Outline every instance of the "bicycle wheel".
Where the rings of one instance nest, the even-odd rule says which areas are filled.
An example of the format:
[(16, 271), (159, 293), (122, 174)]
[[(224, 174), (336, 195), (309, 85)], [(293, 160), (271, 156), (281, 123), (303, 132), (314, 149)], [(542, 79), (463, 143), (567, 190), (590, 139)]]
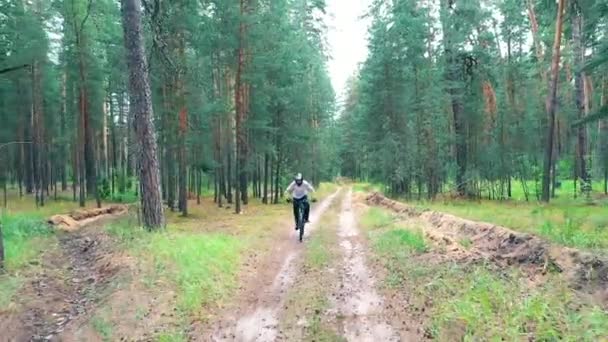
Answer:
[(301, 205), (300, 204), (299, 211), (298, 219), (299, 231), (299, 241), (301, 242), (303, 241), (304, 229), (305, 223), (303, 217), (304, 216), (303, 211), (304, 211)]

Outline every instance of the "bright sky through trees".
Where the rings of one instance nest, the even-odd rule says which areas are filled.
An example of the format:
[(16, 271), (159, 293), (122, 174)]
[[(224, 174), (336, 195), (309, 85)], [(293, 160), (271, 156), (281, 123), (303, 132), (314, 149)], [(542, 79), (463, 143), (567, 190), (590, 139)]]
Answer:
[(366, 39), (368, 26), (369, 22), (366, 18), (362, 18), (367, 11), (372, 0), (328, 0), (327, 18), (328, 32), (329, 51), (332, 58), (329, 63), (329, 70), (333, 86), (338, 96), (339, 102), (343, 99), (345, 84), (349, 76), (353, 75), (356, 69), (358, 64), (364, 61), (367, 55), (367, 43)]

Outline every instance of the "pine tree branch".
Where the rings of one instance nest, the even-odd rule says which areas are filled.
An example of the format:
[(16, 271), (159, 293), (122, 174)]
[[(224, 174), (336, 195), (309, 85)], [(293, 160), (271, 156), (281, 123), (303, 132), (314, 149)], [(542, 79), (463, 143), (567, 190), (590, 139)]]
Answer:
[(15, 66), (3, 69), (0, 69), (0, 74), (1, 74), (17, 70), (29, 67), (31, 65), (29, 64), (22, 64), (24, 65)]
[(572, 127), (577, 127), (588, 123), (595, 122), (603, 118), (604, 118), (608, 117), (608, 105), (605, 105), (600, 108), (594, 113), (587, 116), (579, 120), (575, 121), (572, 125)]

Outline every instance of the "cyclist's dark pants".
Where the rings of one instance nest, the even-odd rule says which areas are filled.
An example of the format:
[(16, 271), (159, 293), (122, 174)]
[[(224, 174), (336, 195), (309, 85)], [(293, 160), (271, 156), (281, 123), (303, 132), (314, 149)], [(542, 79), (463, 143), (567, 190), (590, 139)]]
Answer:
[(301, 201), (304, 207), (304, 222), (308, 221), (309, 217), (310, 207), (307, 197), (308, 196), (305, 196), (299, 199), (293, 199), (293, 208), (294, 218), (297, 226), (298, 222), (297, 221), (298, 219), (298, 206)]

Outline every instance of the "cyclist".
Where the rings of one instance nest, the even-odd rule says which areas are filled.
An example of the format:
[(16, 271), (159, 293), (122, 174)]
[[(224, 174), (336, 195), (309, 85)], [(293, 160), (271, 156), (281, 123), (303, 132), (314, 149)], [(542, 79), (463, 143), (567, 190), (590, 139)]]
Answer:
[[(302, 174), (298, 173), (294, 178), (294, 179), (285, 191), (285, 193), (291, 195), (293, 204), (293, 210), (295, 222), (296, 222), (295, 229), (298, 230), (298, 207), (300, 203), (304, 206), (304, 222), (309, 223), (309, 218), (310, 206), (307, 196), (309, 192), (313, 192), (315, 191), (311, 184), (304, 180)], [(288, 198), (288, 202), (292, 200)]]

